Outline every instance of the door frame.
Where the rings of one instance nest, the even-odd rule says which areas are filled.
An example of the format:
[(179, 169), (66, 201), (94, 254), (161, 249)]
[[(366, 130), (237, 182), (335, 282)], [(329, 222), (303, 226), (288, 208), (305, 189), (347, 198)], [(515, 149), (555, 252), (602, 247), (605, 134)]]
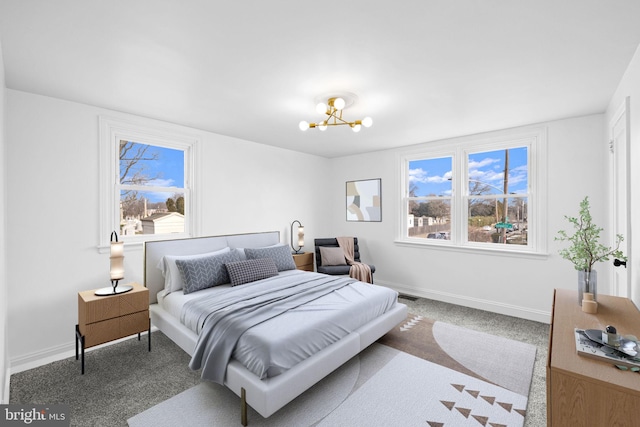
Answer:
[[(609, 193), (610, 197), (610, 239), (611, 245), (615, 244), (617, 234), (619, 234), (618, 226), (621, 210), (625, 215), (622, 219), (625, 223), (626, 232), (620, 248), (630, 261), (631, 253), (630, 234), (631, 230), (630, 217), (630, 208), (631, 204), (630, 193), (630, 98), (626, 97), (622, 104), (616, 111), (608, 124), (610, 159), (609, 163), (610, 179)], [(610, 271), (611, 295), (631, 298), (631, 273), (632, 265), (629, 261), (625, 267), (611, 267)], [(624, 125), (624, 151), (625, 155), (623, 159), (619, 159), (620, 147), (616, 146), (614, 129), (622, 121)], [(616, 168), (620, 165), (624, 166), (625, 170), (623, 186), (625, 186), (624, 195), (620, 198), (617, 189), (620, 183)], [(626, 284), (621, 285), (616, 276), (619, 268), (624, 268), (626, 272)]]

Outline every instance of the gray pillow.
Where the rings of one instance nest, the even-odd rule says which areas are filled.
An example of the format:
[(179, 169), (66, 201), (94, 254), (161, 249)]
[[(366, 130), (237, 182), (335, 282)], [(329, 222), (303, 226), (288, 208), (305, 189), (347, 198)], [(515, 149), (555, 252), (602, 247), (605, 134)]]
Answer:
[(183, 289), (186, 294), (211, 287), (229, 283), (230, 279), (225, 264), (229, 262), (239, 261), (240, 257), (236, 251), (231, 251), (225, 253), (202, 257), (191, 259), (178, 259), (175, 261), (183, 280), (184, 284)]
[(226, 263), (226, 267), (231, 281), (231, 285), (235, 286), (278, 275), (278, 271), (274, 260), (270, 258), (260, 258)]
[(337, 247), (326, 247), (320, 246), (321, 264), (323, 266), (328, 266), (347, 265), (347, 264), (343, 248)]
[(279, 244), (277, 245), (260, 248), (245, 248), (245, 253), (248, 260), (252, 259), (267, 258), (273, 259), (278, 271), (292, 270), (297, 269), (289, 246), (284, 244)]
[(175, 292), (183, 289), (184, 283), (180, 272), (176, 264), (176, 260), (187, 260), (230, 252), (230, 248), (227, 247), (220, 250), (201, 254), (178, 256), (168, 255), (164, 256), (159, 262), (157, 267), (161, 270), (163, 277), (165, 277), (165, 287), (166, 293)]

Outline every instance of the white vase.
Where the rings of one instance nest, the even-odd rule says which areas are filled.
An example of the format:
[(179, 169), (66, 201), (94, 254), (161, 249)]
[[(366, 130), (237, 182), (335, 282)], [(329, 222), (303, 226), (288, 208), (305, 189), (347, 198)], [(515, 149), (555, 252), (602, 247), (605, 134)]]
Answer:
[(597, 272), (594, 270), (589, 271), (579, 270), (578, 273), (578, 301), (581, 306), (582, 304), (583, 296), (585, 292), (593, 293), (594, 300), (597, 300)]

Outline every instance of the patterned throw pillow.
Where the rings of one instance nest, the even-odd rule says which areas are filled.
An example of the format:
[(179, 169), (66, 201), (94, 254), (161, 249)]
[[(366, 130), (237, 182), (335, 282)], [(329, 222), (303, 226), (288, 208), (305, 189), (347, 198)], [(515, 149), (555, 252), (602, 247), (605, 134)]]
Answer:
[(176, 260), (176, 264), (181, 274), (184, 284), (183, 289), (186, 294), (211, 287), (229, 283), (230, 281), (228, 273), (225, 264), (229, 262), (239, 261), (240, 257), (236, 251), (232, 251), (226, 253), (186, 260)]
[(245, 253), (248, 260), (252, 259), (267, 258), (273, 259), (278, 271), (292, 270), (297, 269), (289, 246), (284, 244), (279, 244), (277, 245), (260, 248), (245, 248)]
[(270, 258), (261, 258), (227, 263), (226, 266), (231, 282), (231, 286), (235, 286), (274, 276), (278, 275), (278, 271), (274, 260)]
[(157, 266), (161, 271), (165, 281), (165, 290), (167, 294), (169, 293), (178, 291), (183, 289), (184, 283), (180, 272), (176, 264), (176, 260), (189, 260), (202, 257), (206, 257), (223, 253), (230, 252), (230, 248), (228, 247), (223, 248), (223, 249), (202, 254), (186, 255), (179, 256), (169, 255), (164, 256), (160, 261)]

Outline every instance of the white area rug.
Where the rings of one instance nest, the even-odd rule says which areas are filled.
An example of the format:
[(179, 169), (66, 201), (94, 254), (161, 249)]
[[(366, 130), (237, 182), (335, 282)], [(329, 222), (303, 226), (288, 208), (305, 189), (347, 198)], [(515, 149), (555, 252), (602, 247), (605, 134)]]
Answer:
[[(258, 426), (397, 426), (460, 427), (467, 426), (511, 427), (523, 425), (528, 396), (523, 395), (380, 344), (376, 343), (266, 420), (253, 410), (249, 410), (249, 426)], [(215, 384), (204, 382), (129, 419), (129, 427), (224, 426), (240, 425), (240, 399), (226, 388)], [(519, 366), (518, 375), (528, 375), (529, 383), (533, 369)]]

